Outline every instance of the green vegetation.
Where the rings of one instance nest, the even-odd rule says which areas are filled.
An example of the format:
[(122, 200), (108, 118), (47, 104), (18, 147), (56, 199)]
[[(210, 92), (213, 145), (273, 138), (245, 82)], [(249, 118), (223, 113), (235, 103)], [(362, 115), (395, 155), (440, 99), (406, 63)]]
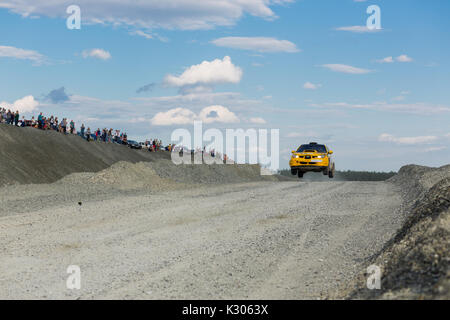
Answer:
[[(396, 172), (380, 172), (358, 171), (352, 171), (349, 170), (345, 171), (336, 171), (335, 176), (335, 180), (356, 181), (384, 181), (390, 178), (396, 174)], [(318, 173), (310, 173), (305, 175), (305, 177), (308, 177), (308, 180), (323, 180), (327, 178)], [(291, 177), (295, 177), (291, 173), (290, 169), (279, 170), (280, 175)]]

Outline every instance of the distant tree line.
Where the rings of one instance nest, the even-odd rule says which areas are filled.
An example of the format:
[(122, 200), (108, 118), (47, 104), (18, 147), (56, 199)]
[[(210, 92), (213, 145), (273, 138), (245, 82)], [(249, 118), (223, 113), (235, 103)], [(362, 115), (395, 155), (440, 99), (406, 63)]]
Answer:
[[(345, 171), (335, 171), (335, 180), (352, 181), (384, 181), (388, 179), (397, 174), (397, 173), (392, 171), (390, 172), (361, 171), (360, 171), (353, 171), (349, 170)], [(319, 181), (328, 179), (328, 177), (324, 176), (320, 173), (316, 173), (312, 172), (313, 173), (305, 173), (305, 180)], [(290, 169), (284, 169), (279, 171), (280, 175), (291, 177), (296, 177), (291, 174)]]

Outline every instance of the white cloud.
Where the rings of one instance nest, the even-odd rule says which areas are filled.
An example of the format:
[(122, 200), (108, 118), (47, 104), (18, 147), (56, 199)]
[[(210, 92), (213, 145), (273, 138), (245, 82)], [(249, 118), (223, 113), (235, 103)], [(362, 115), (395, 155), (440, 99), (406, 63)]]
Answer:
[(146, 122), (149, 120), (144, 117), (134, 117), (136, 118), (132, 118), (128, 121), (131, 123), (141, 123)]
[(158, 108), (171, 109), (177, 106), (182, 105), (192, 107), (197, 107), (200, 105), (214, 105), (221, 104), (219, 105), (235, 104), (239, 103), (240, 99), (240, 94), (236, 92), (211, 92), (204, 91), (200, 92), (195, 92), (170, 96), (147, 97), (137, 98), (133, 99), (142, 103), (146, 106), (153, 108), (160, 107)]
[(447, 147), (443, 146), (438, 146), (434, 147), (430, 147), (425, 149), (424, 151), (427, 152), (432, 152), (441, 151), (447, 149)]
[(228, 108), (218, 105), (206, 107), (200, 111), (198, 115), (192, 111), (186, 108), (177, 108), (169, 110), (165, 112), (158, 112), (151, 120), (151, 124), (161, 126), (178, 125), (190, 124), (196, 120), (200, 120), (206, 123), (220, 122), (221, 123), (235, 123), (239, 122), (239, 118), (232, 112)]
[(226, 56), (222, 60), (218, 59), (211, 61), (204, 61), (200, 64), (191, 66), (187, 69), (179, 76), (167, 75), (164, 81), (167, 85), (178, 87), (202, 85), (212, 85), (222, 83), (239, 83), (243, 74), (242, 69), (232, 64), (230, 57)]
[(408, 56), (404, 54), (399, 56), (395, 59), (399, 62), (403, 62), (403, 63), (407, 62), (411, 62), (414, 60)]
[(433, 142), (437, 140), (439, 138), (436, 136), (427, 136), (405, 137), (396, 137), (390, 134), (384, 133), (379, 136), (378, 140), (381, 142), (393, 142), (393, 143), (410, 145), (419, 144), (425, 144)]
[(151, 119), (151, 123), (154, 125), (166, 126), (169, 125), (180, 125), (192, 123), (196, 117), (195, 113), (188, 109), (184, 108), (177, 108), (166, 111), (168, 112), (159, 112)]
[(167, 38), (162, 36), (157, 33), (151, 33), (146, 31), (140, 30), (136, 30), (134, 31), (130, 31), (129, 34), (131, 35), (135, 35), (148, 39), (153, 39), (155, 38), (163, 42), (167, 42), (170, 40)]
[(321, 87), (323, 85), (319, 84), (314, 84), (310, 82), (306, 82), (303, 86), (304, 89), (311, 90), (315, 90)]
[(265, 37), (224, 37), (210, 41), (217, 46), (237, 49), (250, 50), (260, 52), (272, 53), (275, 52), (285, 52), (292, 53), (300, 51), (295, 44), (287, 40), (279, 40), (275, 38)]
[(135, 31), (129, 32), (129, 34), (133, 35), (137, 35), (143, 37), (147, 39), (153, 39), (153, 36), (152, 35), (141, 30), (137, 30)]
[(39, 105), (39, 104), (34, 98), (32, 95), (29, 95), (17, 100), (13, 103), (3, 102), (0, 103), (0, 107), (13, 110), (14, 111), (18, 110), (21, 113), (31, 112), (35, 110)]
[(266, 122), (263, 118), (259, 117), (252, 117), (254, 118), (250, 118), (249, 121), (250, 123), (259, 124), (266, 124)]
[(315, 104), (311, 104), (311, 106), (316, 107), (323, 107), (327, 108), (331, 107), (336, 108), (340, 108), (375, 110), (379, 111), (396, 112), (413, 114), (417, 114), (428, 115), (450, 113), (450, 107), (442, 105), (438, 105), (423, 103), (416, 103), (406, 104), (396, 103), (378, 102), (363, 104), (356, 104), (344, 102), (331, 102), (333, 103)]
[(28, 60), (32, 61), (34, 65), (40, 65), (44, 62), (46, 58), (41, 54), (36, 51), (31, 50), (27, 50), (10, 46), (0, 46), (0, 57), (13, 58), (15, 59)]
[[(147, 0), (143, 1), (127, 0), (95, 0), (77, 0), (76, 4), (81, 7), (83, 23), (90, 24), (126, 25), (144, 28), (191, 29), (210, 29), (216, 26), (230, 26), (246, 14), (248, 14), (270, 20), (277, 18), (271, 7), (275, 5), (285, 4), (294, 1), (290, 0), (196, 0)], [(40, 0), (1, 0), (0, 8), (5, 8), (24, 17), (35, 17), (42, 16), (67, 18), (66, 8), (73, 4), (73, 0), (60, 0), (56, 1)]]
[(376, 61), (379, 63), (393, 63), (394, 61), (393, 57), (391, 56), (384, 58)]
[(405, 97), (401, 95), (399, 96), (394, 97), (390, 100), (395, 101), (401, 101), (405, 100)]
[(340, 27), (336, 28), (336, 30), (341, 31), (346, 31), (356, 33), (374, 33), (382, 31), (382, 29), (370, 29), (366, 26), (343, 26), (345, 27)]
[(406, 63), (407, 62), (412, 62), (413, 60), (412, 58), (404, 54), (397, 57), (395, 59), (391, 56), (379, 60), (375, 60), (379, 63), (394, 63), (395, 61), (400, 62)]
[(338, 72), (352, 74), (366, 74), (372, 72), (371, 70), (354, 67), (349, 65), (339, 64), (326, 64), (321, 66), (336, 72)]
[(111, 58), (111, 54), (109, 52), (102, 49), (99, 49), (98, 48), (94, 49), (84, 50), (82, 53), (83, 58), (87, 58), (90, 57), (99, 59), (103, 60), (107, 60)]
[(286, 135), (287, 138), (304, 138), (317, 137), (318, 135), (317, 133), (312, 131), (307, 131), (309, 132), (292, 132)]
[(210, 106), (205, 108), (200, 111), (198, 118), (204, 122), (205, 123), (221, 122), (222, 123), (235, 123), (239, 122), (239, 118), (232, 112), (227, 108), (219, 105), (214, 105), (216, 106)]
[(212, 93), (213, 92), (213, 88), (209, 86), (203, 85), (198, 85), (196, 86), (188, 86), (180, 88), (180, 93), (183, 95), (196, 95)]

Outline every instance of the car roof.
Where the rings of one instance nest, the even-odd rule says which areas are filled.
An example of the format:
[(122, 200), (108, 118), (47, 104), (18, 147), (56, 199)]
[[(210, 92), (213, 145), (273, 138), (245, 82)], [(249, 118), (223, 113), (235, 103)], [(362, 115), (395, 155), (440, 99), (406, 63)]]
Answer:
[(325, 146), (327, 145), (318, 143), (312, 142), (314, 143), (308, 143), (300, 145), (300, 147), (303, 146), (323, 146), (327, 147)]

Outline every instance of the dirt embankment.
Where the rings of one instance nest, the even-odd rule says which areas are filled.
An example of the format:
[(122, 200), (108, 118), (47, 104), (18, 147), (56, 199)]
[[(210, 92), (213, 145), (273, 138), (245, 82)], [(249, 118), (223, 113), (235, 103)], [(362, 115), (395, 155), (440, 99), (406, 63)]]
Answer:
[(373, 264), (380, 266), (382, 270), (381, 290), (369, 290), (364, 287), (368, 274), (360, 274), (353, 284), (356, 288), (350, 290), (346, 297), (350, 299), (450, 299), (450, 208), (450, 165), (439, 168), (431, 168), (413, 165), (402, 167), (397, 176), (389, 180), (402, 188), (405, 209), (408, 215), (406, 222), (396, 235), (373, 260)]
[(110, 143), (94, 142), (88, 142), (75, 135), (65, 135), (52, 131), (44, 131), (28, 127), (24, 128), (15, 127), (10, 125), (0, 124), (0, 186), (13, 184), (52, 183), (71, 173), (78, 172), (96, 172), (107, 168), (118, 161), (127, 161), (133, 163), (144, 161), (153, 161), (163, 158), (169, 159), (170, 155), (166, 152), (154, 153), (131, 150), (127, 146)]
[[(88, 142), (75, 135), (65, 135), (52, 131), (44, 131), (32, 128), (20, 128), (8, 125), (0, 125), (0, 186), (19, 184), (47, 184), (55, 182), (71, 174), (75, 174), (71, 181), (78, 178), (82, 183), (96, 178), (84, 173), (96, 173), (116, 165), (101, 175), (110, 177), (105, 180), (108, 184), (130, 186), (136, 189), (147, 186), (160, 178), (182, 183), (233, 183), (275, 179), (262, 177), (259, 165), (174, 165), (170, 159), (170, 152), (158, 152), (154, 153), (141, 150), (132, 150), (125, 146), (112, 143), (94, 142)], [(128, 173), (119, 175), (120, 171)]]

